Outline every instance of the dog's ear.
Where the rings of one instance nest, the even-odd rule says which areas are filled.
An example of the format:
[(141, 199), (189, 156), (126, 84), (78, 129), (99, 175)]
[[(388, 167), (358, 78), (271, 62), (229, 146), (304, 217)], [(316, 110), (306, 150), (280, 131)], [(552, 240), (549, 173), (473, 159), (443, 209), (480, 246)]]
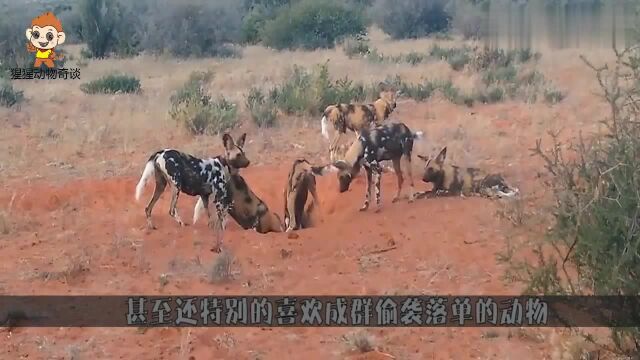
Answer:
[(241, 148), (243, 148), (245, 143), (247, 133), (243, 133), (239, 138), (236, 143), (237, 146)]
[(335, 162), (334, 161), (333, 166), (339, 170), (349, 170), (350, 168), (349, 164), (347, 163), (343, 160), (339, 160)]
[(417, 157), (422, 160), (426, 162), (430, 161), (429, 160), (429, 157), (427, 156), (418, 154)]
[(233, 148), (234, 142), (234, 141), (230, 134), (226, 133), (224, 133), (222, 137), (224, 149), (230, 150)]
[(436, 163), (441, 165), (444, 161), (446, 158), (447, 147), (445, 146), (440, 152), (435, 159), (435, 161)]

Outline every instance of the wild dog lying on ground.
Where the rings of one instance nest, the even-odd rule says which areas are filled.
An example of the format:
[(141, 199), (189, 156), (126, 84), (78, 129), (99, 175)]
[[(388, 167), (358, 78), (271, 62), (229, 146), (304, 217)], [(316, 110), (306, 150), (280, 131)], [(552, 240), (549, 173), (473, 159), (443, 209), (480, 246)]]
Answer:
[(241, 148), (235, 145), (230, 135), (225, 133), (222, 138), (225, 146), (225, 155), (206, 159), (200, 159), (188, 154), (172, 149), (165, 149), (156, 152), (149, 157), (141, 177), (136, 187), (135, 198), (139, 201), (145, 185), (151, 177), (155, 175), (155, 187), (154, 194), (145, 208), (147, 226), (152, 229), (156, 229), (151, 220), (151, 213), (156, 203), (164, 191), (169, 182), (172, 186), (172, 195), (169, 213), (182, 227), (186, 225), (182, 220), (177, 211), (177, 201), (181, 192), (191, 196), (199, 196), (206, 208), (210, 228), (212, 224), (208, 206), (210, 197), (213, 196), (217, 214), (217, 241), (213, 249), (216, 253), (221, 251), (222, 237), (226, 222), (226, 217), (232, 205), (232, 198), (229, 186), (230, 176), (230, 167), (247, 167), (249, 162)]
[[(433, 184), (433, 189), (431, 193), (437, 195), (441, 194), (462, 195), (478, 194), (489, 197), (512, 197), (519, 193), (519, 189), (510, 187), (501, 175), (497, 174), (487, 174), (476, 168), (461, 168), (455, 165), (445, 164), (447, 148), (445, 146), (433, 160), (423, 155), (418, 155), (418, 157), (426, 162), (423, 177), (424, 182)], [(424, 196), (428, 193), (420, 193), (420, 197)]]
[[(305, 159), (301, 158), (295, 160), (289, 173), (287, 185), (284, 190), (284, 214), (286, 231), (296, 230), (311, 227), (313, 218), (313, 213), (319, 204), (317, 196), (315, 175), (322, 176), (333, 169), (331, 166), (313, 166)], [(307, 197), (310, 192), (311, 198)]]
[[(243, 177), (239, 175), (239, 168), (245, 168), (249, 165), (236, 167), (232, 164), (243, 165), (234, 162), (230, 162), (230, 188), (233, 204), (229, 210), (229, 214), (244, 230), (255, 229), (258, 233), (279, 232), (283, 232), (281, 220), (277, 214), (270, 211), (268, 207), (250, 188)], [(193, 223), (195, 224), (204, 209), (204, 203), (200, 198), (195, 205)], [(245, 142), (246, 134), (243, 134), (235, 144), (242, 152)]]
[(346, 134), (347, 129), (356, 132), (356, 136), (362, 129), (381, 125), (396, 108), (396, 98), (399, 91), (382, 90), (379, 95), (379, 99), (371, 104), (340, 104), (330, 105), (325, 108), (321, 121), (321, 133), (329, 141), (329, 122), (339, 134)]
[[(374, 187), (377, 208), (376, 212), (380, 210), (380, 179), (382, 171), (380, 162), (386, 160), (392, 160), (398, 183), (398, 191), (392, 202), (399, 201), (404, 180), (403, 169), (407, 172), (410, 185), (409, 203), (414, 200), (414, 187), (411, 166), (411, 161), (414, 139), (422, 138), (424, 132), (420, 131), (413, 133), (404, 123), (393, 123), (377, 127), (371, 130), (364, 128), (348, 150), (345, 159), (332, 163), (338, 169), (339, 191), (343, 192), (347, 191), (353, 178), (359, 171), (361, 165), (366, 169), (367, 184), (364, 203), (360, 211), (368, 210), (372, 187)], [(405, 166), (400, 165), (404, 160)]]

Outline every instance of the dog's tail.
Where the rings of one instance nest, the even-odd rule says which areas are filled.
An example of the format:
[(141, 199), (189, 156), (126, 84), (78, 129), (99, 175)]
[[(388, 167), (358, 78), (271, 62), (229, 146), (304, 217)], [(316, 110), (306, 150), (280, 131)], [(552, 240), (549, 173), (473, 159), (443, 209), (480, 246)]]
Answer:
[(424, 132), (422, 131), (417, 131), (413, 133), (413, 138), (416, 139), (422, 139), (424, 136)]
[(321, 119), (321, 131), (323, 136), (328, 140), (329, 140), (328, 125), (328, 120), (326, 116), (327, 115), (323, 115)]
[(136, 201), (139, 201), (145, 186), (148, 181), (155, 173), (155, 160), (158, 152), (150, 157), (145, 166), (143, 172), (139, 181), (136, 186), (135, 193), (135, 197)]
[(192, 225), (193, 224), (195, 224), (197, 220), (201, 215), (204, 210), (205, 210), (204, 203), (201, 197), (198, 197), (198, 199), (194, 208), (194, 212)]

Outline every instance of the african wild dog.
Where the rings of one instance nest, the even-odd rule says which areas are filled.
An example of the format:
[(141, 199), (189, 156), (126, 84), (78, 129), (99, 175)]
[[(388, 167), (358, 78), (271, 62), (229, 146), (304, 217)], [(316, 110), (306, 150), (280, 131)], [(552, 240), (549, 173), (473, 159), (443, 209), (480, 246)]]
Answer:
[[(229, 167), (231, 175), (229, 184), (233, 200), (233, 204), (229, 211), (232, 218), (245, 230), (254, 229), (259, 233), (278, 232), (283, 232), (281, 220), (277, 214), (270, 211), (268, 207), (250, 188), (243, 177), (239, 175), (239, 169), (248, 167), (246, 166), (235, 167), (231, 163)], [(195, 205), (193, 223), (195, 224), (204, 209), (204, 204), (200, 198)], [(245, 133), (235, 144), (242, 151), (245, 141)]]
[[(268, 206), (252, 191), (242, 176), (236, 173), (231, 175), (230, 187), (233, 199), (233, 205), (229, 211), (232, 218), (245, 230), (252, 229), (259, 233), (278, 232), (282, 232), (283, 228), (281, 219), (277, 214), (269, 210)], [(194, 209), (194, 224), (204, 208), (203, 203), (199, 198)]]
[[(284, 215), (286, 231), (296, 230), (310, 227), (312, 226), (313, 214), (319, 203), (317, 196), (315, 175), (321, 176), (325, 175), (328, 171), (333, 171), (333, 166), (312, 166), (305, 158), (301, 158), (295, 160), (289, 173), (287, 185), (284, 190)], [(310, 192), (311, 198), (307, 197)]]
[(370, 104), (340, 104), (330, 105), (325, 108), (321, 121), (321, 133), (329, 141), (329, 123), (331, 123), (334, 129), (338, 131), (338, 135), (345, 134), (347, 129), (353, 131), (357, 134), (363, 129), (381, 125), (396, 108), (396, 96), (400, 93), (384, 88), (382, 82), (380, 85), (381, 90), (379, 95), (379, 99)]
[[(181, 192), (191, 196), (199, 196), (206, 206), (211, 196), (213, 196), (217, 214), (217, 241), (212, 251), (221, 252), (222, 237), (226, 221), (226, 216), (232, 204), (232, 199), (229, 187), (230, 173), (230, 167), (247, 167), (249, 162), (241, 148), (235, 145), (231, 136), (226, 133), (222, 136), (225, 147), (225, 156), (218, 156), (206, 159), (201, 159), (174, 149), (165, 149), (156, 152), (149, 157), (141, 177), (136, 187), (135, 198), (139, 201), (145, 185), (151, 177), (155, 175), (155, 188), (154, 193), (145, 209), (147, 226), (152, 229), (156, 229), (151, 220), (151, 213), (156, 203), (164, 191), (169, 182), (172, 186), (172, 195), (169, 213), (182, 227), (186, 225), (178, 214), (177, 205), (178, 197)], [(212, 226), (210, 213), (205, 205), (210, 226)], [(245, 135), (240, 138), (244, 139)]]
[[(359, 209), (363, 211), (368, 209), (371, 190), (375, 187), (375, 195), (377, 208), (376, 212), (380, 210), (380, 181), (382, 171), (380, 162), (386, 160), (392, 160), (394, 170), (397, 176), (398, 188), (396, 196), (391, 200), (394, 202), (399, 201), (404, 180), (403, 169), (408, 172), (410, 187), (409, 202), (413, 202), (415, 194), (411, 166), (411, 159), (414, 140), (422, 138), (424, 132), (420, 131), (413, 133), (404, 123), (393, 123), (380, 126), (370, 130), (364, 129), (348, 150), (345, 159), (332, 163), (338, 169), (339, 191), (343, 192), (347, 191), (354, 176), (359, 172), (360, 166), (365, 166), (367, 182), (364, 205)], [(404, 159), (405, 165), (400, 165)]]
[[(438, 195), (442, 193), (446, 193), (452, 195), (463, 195), (478, 194), (489, 197), (512, 197), (519, 193), (519, 189), (510, 187), (501, 175), (497, 174), (487, 174), (476, 168), (461, 168), (455, 165), (445, 164), (447, 149), (445, 146), (436, 157), (432, 159), (422, 155), (417, 156), (426, 162), (423, 177), (424, 182), (433, 184), (433, 188), (432, 193)], [(422, 196), (427, 194), (425, 192), (419, 195)]]

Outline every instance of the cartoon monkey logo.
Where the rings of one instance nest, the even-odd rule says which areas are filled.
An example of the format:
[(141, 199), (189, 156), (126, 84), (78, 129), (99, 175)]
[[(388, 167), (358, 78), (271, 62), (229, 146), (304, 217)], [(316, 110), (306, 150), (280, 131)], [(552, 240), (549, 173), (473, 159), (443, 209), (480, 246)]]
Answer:
[(28, 40), (27, 49), (30, 52), (35, 52), (36, 57), (34, 67), (38, 68), (43, 64), (49, 68), (55, 68), (54, 60), (61, 60), (62, 56), (58, 55), (56, 58), (55, 47), (65, 42), (67, 36), (63, 31), (62, 25), (58, 18), (51, 12), (45, 12), (32, 20), (31, 25), (26, 31), (26, 36)]

